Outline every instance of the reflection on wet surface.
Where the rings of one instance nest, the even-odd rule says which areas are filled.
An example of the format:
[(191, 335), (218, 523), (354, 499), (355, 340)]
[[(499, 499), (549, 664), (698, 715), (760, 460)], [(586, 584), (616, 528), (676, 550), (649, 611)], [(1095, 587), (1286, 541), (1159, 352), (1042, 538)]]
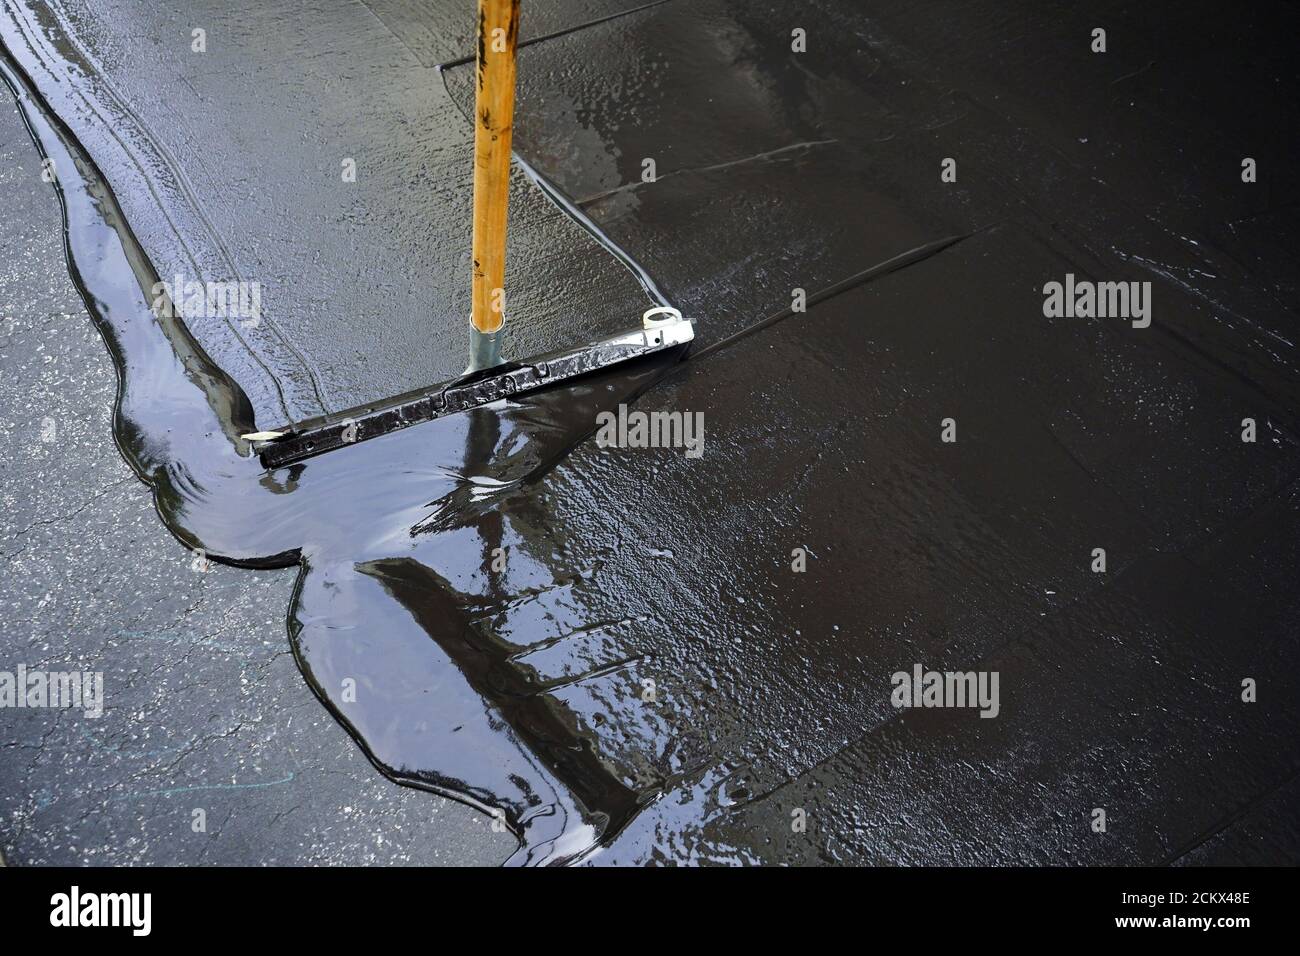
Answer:
[[(661, 295), (699, 318), (700, 354), (669, 369), (660, 364), (415, 428), (265, 475), (234, 435), (284, 419), (245, 362), (220, 372), (179, 323), (165, 328), (147, 314), (148, 263), (90, 170), (88, 194), (64, 180), (72, 253), (125, 377), (117, 436), (178, 538), (243, 565), (303, 563), (289, 632), (310, 683), (389, 776), (502, 811), (525, 842), (516, 862), (569, 861), (604, 840), (600, 861), (1165, 862), (1234, 849), (1232, 834), (1263, 807), (1297, 798), (1296, 573), (1300, 524), (1294, 342), (1295, 249), (1273, 212), (1289, 192), (1235, 193), (1208, 164), (1178, 165), (1188, 149), (1237, 171), (1218, 139), (1220, 117), (1270, 165), (1284, 164), (1295, 139), (1253, 115), (1232, 115), (1208, 86), (1181, 108), (1170, 92), (1216, 60), (1189, 30), (1199, 7), (1172, 24), (1113, 5), (1114, 22), (1142, 37), (1102, 62), (1071, 46), (1095, 14), (1030, 11), (1032, 44), (1014, 17), (962, 12), (936, 25), (898, 5), (810, 4), (802, 25), (768, 3), (662, 4), (532, 45), (522, 53), (518, 150), (591, 230), (523, 214), (514, 240), (538, 255), (561, 232), (560, 253), (532, 263), (555, 297), (588, 303), (580, 330), (542, 324), (540, 351), (616, 329)], [(595, 414), (640, 395), (638, 407), (705, 413), (707, 457), (594, 447)], [(1068, 274), (1154, 281), (1153, 327), (1043, 316), (1041, 287)], [(956, 711), (896, 711), (889, 675), (922, 666), (999, 671), (1004, 695), (995, 721)], [(436, 4), (369, 4), (410, 55), (449, 129), (462, 120), (468, 70), (426, 71), (455, 57), (434, 47)], [(412, 380), (330, 373), (331, 363), (360, 340), (346, 315), (323, 331), (288, 315), (307, 363), (334, 394), (360, 401), (448, 376), (404, 356)], [(1259, 54), (1242, 81), (1263, 90), (1283, 57), (1269, 20), (1244, 19)], [(1099, 842), (1087, 813), (1101, 804), (1135, 824)], [(406, 349), (462, 354), (457, 324)], [(602, 259), (571, 283), (556, 261), (575, 249)], [(364, 279), (386, 290), (417, 255), (408, 251)], [(1268, 674), (1270, 694), (1243, 710), (1239, 680)], [(1136, 136), (1148, 116), (1177, 117), (1145, 142)], [(791, 56), (790, 29), (809, 28), (809, 54)], [(940, 159), (958, 157), (958, 181), (940, 189)], [(1261, 422), (1260, 443), (1239, 441), (1244, 416)], [(642, 267), (628, 274), (590, 234)], [(1144, 69), (1146, 43), (1171, 66)], [(1110, 557), (1105, 575), (1089, 566), (1097, 546)], [(310, 166), (295, 146), (281, 171)], [(958, 441), (939, 440), (952, 417)]]

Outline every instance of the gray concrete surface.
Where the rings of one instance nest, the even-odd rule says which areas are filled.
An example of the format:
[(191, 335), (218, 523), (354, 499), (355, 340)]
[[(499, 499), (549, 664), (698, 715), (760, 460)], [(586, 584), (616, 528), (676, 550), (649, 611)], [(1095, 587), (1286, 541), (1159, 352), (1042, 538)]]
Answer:
[(308, 690), (289, 651), (283, 617), (296, 572), (252, 572), (213, 565), (205, 573), (157, 521), (148, 492), (118, 456), (110, 435), (115, 369), (66, 272), (56, 196), (7, 90), (0, 91), (0, 398), (0, 670), (103, 671), (106, 709), (98, 720), (73, 710), (0, 709), (0, 847), (9, 865), (78, 864), (498, 864), (513, 848), (513, 838), (492, 831), (485, 817), (457, 803), (392, 784), (380, 775)]

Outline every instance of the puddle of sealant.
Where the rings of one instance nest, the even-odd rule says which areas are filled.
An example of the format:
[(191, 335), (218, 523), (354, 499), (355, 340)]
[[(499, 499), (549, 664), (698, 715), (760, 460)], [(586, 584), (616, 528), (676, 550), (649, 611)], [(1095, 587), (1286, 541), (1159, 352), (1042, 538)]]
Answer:
[[(120, 371), (114, 434), (124, 457), (153, 490), (157, 509), (170, 530), (186, 545), (227, 563), (259, 567), (302, 565), (288, 621), (293, 650), (309, 684), (386, 775), (399, 782), (439, 792), (503, 817), (522, 843), (512, 862), (540, 864), (574, 861), (617, 833), (663, 785), (634, 776), (605, 758), (553, 692), (584, 678), (544, 682), (518, 660), (536, 647), (494, 633), (491, 618), (505, 604), (569, 585), (552, 571), (565, 536), (552, 526), (534, 483), (594, 429), (598, 412), (631, 401), (677, 363), (681, 352), (652, 357), (554, 389), (429, 423), (268, 473), (239, 435), (255, 428), (250, 404), (233, 380), (213, 364), (182, 323), (150, 312), (153, 270), (98, 171), (65, 127), (43, 110), (11, 63), (0, 62), (38, 147), (65, 172), (57, 186), (64, 211), (70, 271)], [(492, 569), (496, 549), (505, 549), (501, 572)]]

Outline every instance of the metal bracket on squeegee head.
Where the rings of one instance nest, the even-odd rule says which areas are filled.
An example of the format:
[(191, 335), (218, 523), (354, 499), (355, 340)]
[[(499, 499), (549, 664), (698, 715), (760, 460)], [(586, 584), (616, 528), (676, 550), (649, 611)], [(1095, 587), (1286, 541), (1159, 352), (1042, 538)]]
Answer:
[(694, 336), (692, 320), (683, 318), (678, 310), (660, 306), (644, 312), (642, 328), (584, 345), (474, 372), (444, 384), (407, 393), (389, 399), (288, 425), (276, 430), (245, 435), (265, 467), (274, 469), (413, 425), (517, 396), (627, 361), (692, 343)]

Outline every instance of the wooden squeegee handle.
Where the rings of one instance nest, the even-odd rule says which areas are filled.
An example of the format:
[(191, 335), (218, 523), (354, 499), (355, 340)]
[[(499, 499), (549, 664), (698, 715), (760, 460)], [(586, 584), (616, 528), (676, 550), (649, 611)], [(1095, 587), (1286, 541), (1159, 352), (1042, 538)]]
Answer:
[(475, 129), (472, 256), (473, 266), (471, 324), (481, 332), (496, 332), (504, 323), (504, 284), (507, 213), (520, 0), (478, 0), (478, 37), (475, 79)]

